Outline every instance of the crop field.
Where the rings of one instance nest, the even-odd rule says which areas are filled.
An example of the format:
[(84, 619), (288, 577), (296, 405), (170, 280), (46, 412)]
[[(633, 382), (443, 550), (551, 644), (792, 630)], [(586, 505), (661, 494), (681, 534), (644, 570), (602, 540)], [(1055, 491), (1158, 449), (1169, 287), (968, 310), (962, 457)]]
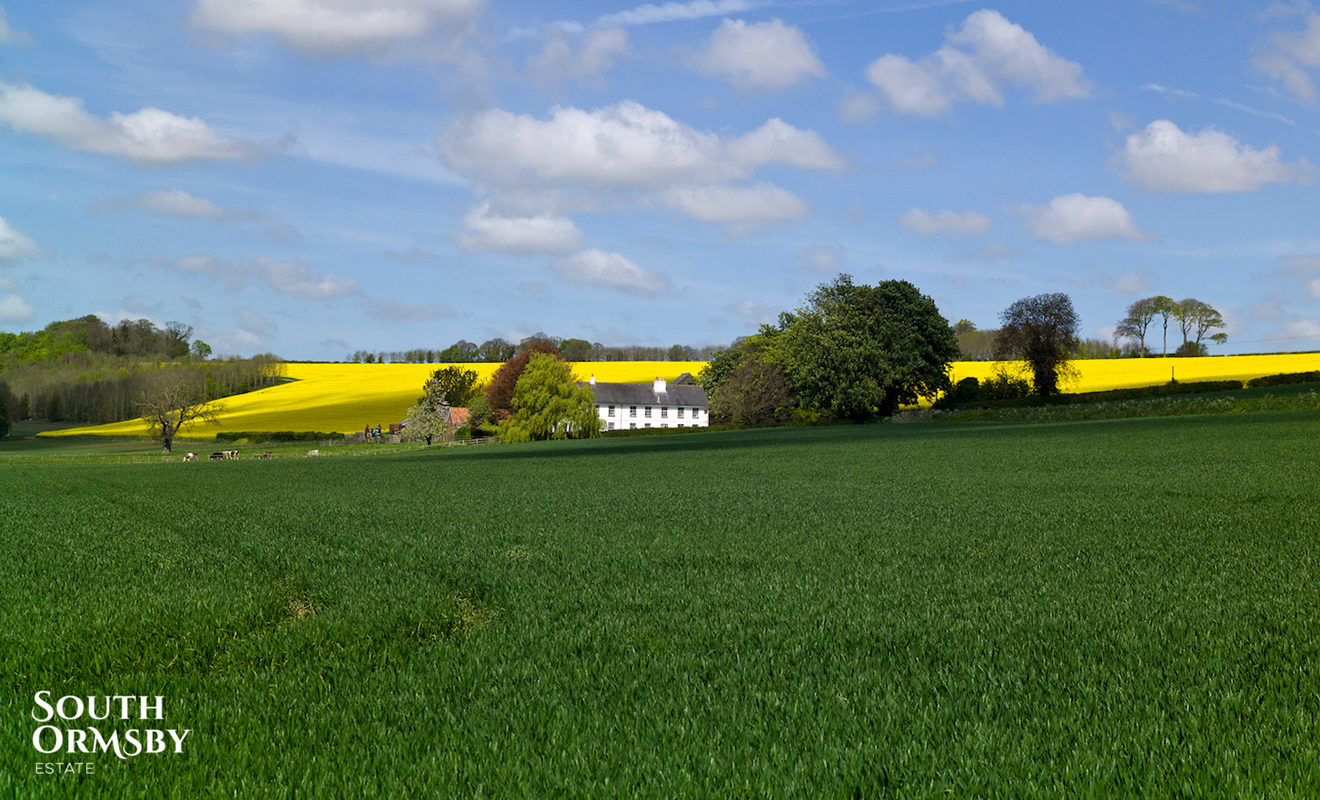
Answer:
[[(350, 433), (371, 425), (384, 425), (402, 420), (408, 407), (415, 402), (426, 379), (440, 364), (314, 364), (288, 363), (287, 375), (293, 382), (226, 399), (218, 425), (200, 424), (184, 427), (184, 437), (208, 437), (222, 431), (328, 431)], [(1167, 359), (1117, 359), (1076, 361), (1081, 378), (1064, 391), (1083, 392), (1162, 384), (1174, 377), (1183, 382), (1220, 379), (1247, 379), (1264, 375), (1320, 369), (1320, 353)], [(658, 376), (671, 380), (685, 371), (696, 376), (705, 362), (605, 362), (574, 364), (575, 373), (582, 381), (592, 375), (605, 382), (648, 382)], [(64, 429), (41, 434), (45, 436), (83, 435), (142, 436), (148, 429), (140, 419), (104, 425)], [(970, 376), (985, 380), (1001, 366), (998, 362), (958, 362), (953, 365), (953, 381)], [(457, 366), (474, 369), (486, 380), (498, 364), (465, 364)]]
[[(226, 399), (218, 425), (200, 424), (184, 427), (183, 436), (210, 436), (223, 431), (320, 431), (350, 433), (363, 430), (367, 425), (385, 425), (403, 420), (407, 409), (416, 402), (429, 375), (446, 364), (327, 364), (287, 363), (286, 374), (291, 382)], [(581, 381), (593, 376), (604, 382), (648, 382), (659, 376), (671, 380), (686, 372), (695, 375), (704, 366), (704, 362), (605, 362), (574, 364), (575, 373)], [(67, 429), (43, 434), (49, 436), (96, 434), (115, 436), (145, 436), (148, 427), (139, 419), (110, 424)], [(452, 365), (476, 371), (485, 382), (500, 364), (475, 363)]]
[[(1320, 794), (1320, 488), (1315, 478), (1320, 410), (1036, 425), (862, 425), (532, 444), (347, 459), (114, 466), (17, 465), (0, 471), (0, 797), (836, 797), (841, 796), (1314, 797)], [(165, 727), (191, 730), (181, 755), (40, 755), (33, 750), (35, 692), (63, 695), (163, 695)], [(38, 761), (94, 761), (91, 775), (35, 775)]]

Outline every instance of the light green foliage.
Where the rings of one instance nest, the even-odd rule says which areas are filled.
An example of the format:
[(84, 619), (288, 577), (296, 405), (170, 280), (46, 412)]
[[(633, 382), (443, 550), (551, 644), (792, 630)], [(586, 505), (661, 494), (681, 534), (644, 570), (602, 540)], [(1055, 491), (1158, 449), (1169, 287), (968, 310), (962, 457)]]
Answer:
[(595, 409), (594, 396), (590, 388), (578, 385), (568, 364), (548, 353), (533, 353), (516, 384), (512, 400), (513, 414), (499, 426), (499, 436), (503, 442), (516, 442), (593, 437), (601, 435), (603, 424)]
[(891, 280), (872, 286), (854, 284), (848, 275), (840, 275), (833, 283), (820, 285), (808, 298), (808, 304), (787, 321), (781, 348), (803, 404), (840, 418), (863, 419), (878, 413), (885, 417), (896, 411), (900, 403), (913, 403), (920, 397), (931, 398), (949, 387), (948, 366), (960, 353), (953, 331), (932, 300), (907, 281)]
[(409, 438), (431, 444), (437, 439), (444, 439), (453, 431), (449, 419), (449, 407), (442, 404), (438, 405), (424, 405), (420, 403), (409, 408), (407, 412), (408, 425), (406, 431)]
[[(7, 703), (0, 746), (0, 796), (53, 798), (644, 797), (1320, 797), (1320, 555), (1320, 488), (1310, 471), (1279, 466), (1313, 462), (1320, 411), (1014, 426), (856, 425), (425, 451), (414, 455), (129, 466), (28, 464), (0, 469), (0, 675)], [(166, 728), (193, 728), (182, 756), (131, 758), (33, 753), (33, 693), (163, 695)], [(33, 775), (33, 761), (95, 760), (92, 777)]]

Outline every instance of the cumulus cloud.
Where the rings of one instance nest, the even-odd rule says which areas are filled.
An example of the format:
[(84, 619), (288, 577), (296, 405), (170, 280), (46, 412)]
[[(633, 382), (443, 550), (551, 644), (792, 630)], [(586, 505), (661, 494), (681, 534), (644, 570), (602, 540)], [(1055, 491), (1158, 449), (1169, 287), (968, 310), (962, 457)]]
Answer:
[(0, 322), (12, 324), (20, 324), (26, 322), (32, 318), (35, 312), (35, 308), (22, 298), (14, 294), (5, 294), (0, 300)]
[(1019, 209), (1034, 238), (1065, 244), (1074, 244), (1088, 240), (1149, 240), (1153, 237), (1139, 229), (1128, 211), (1119, 203), (1110, 198), (1101, 196), (1093, 197), (1077, 193), (1056, 197), (1046, 206), (1025, 205)]
[(757, 166), (776, 163), (812, 169), (840, 169), (845, 163), (814, 132), (800, 130), (775, 118), (742, 137), (726, 141), (713, 133), (700, 131), (630, 100), (590, 111), (569, 107), (553, 107), (549, 120), (493, 109), (465, 116), (456, 121), (441, 138), (440, 145), (450, 168), (486, 184), (510, 187), (533, 185), (577, 185), (595, 188), (653, 188), (680, 183), (711, 183), (750, 176)]
[(1156, 120), (1142, 130), (1128, 136), (1121, 157), (1126, 179), (1143, 190), (1154, 193), (1192, 192), (1217, 193), (1252, 191), (1270, 184), (1308, 179), (1313, 169), (1305, 160), (1289, 163), (1281, 162), (1279, 149), (1275, 144), (1259, 150), (1243, 144), (1231, 135), (1209, 128), (1194, 134), (1186, 133), (1170, 120)]
[(540, 53), (530, 59), (528, 63), (529, 71), (534, 80), (544, 84), (556, 84), (568, 79), (587, 80), (600, 76), (630, 51), (627, 32), (619, 28), (589, 31), (583, 36), (580, 47), (574, 50), (566, 31), (552, 30), (548, 35)]
[(788, 222), (808, 216), (809, 208), (805, 201), (790, 192), (768, 183), (760, 183), (750, 186), (719, 185), (673, 187), (662, 194), (663, 201), (681, 210), (694, 219), (720, 225), (733, 234), (742, 234), (763, 226)]
[(601, 16), (594, 22), (598, 26), (634, 26), (667, 22), (688, 21), (708, 17), (741, 12), (751, 9), (753, 5), (749, 0), (692, 0), (688, 2), (668, 2), (661, 4), (643, 4), (632, 9)]
[(1318, 94), (1311, 71), (1320, 66), (1320, 12), (1305, 15), (1305, 28), (1302, 32), (1293, 34), (1277, 34), (1270, 40), (1270, 46), (1255, 58), (1253, 64), (1256, 68), (1280, 82), (1298, 101), (1309, 105), (1315, 103)]
[(902, 216), (899, 221), (900, 226), (909, 231), (927, 236), (944, 233), (959, 237), (988, 233), (993, 225), (991, 219), (986, 215), (971, 211), (960, 213), (948, 210), (942, 210), (934, 213), (918, 208), (913, 208)]
[(13, 29), (8, 25), (4, 8), (0, 6), (0, 45), (8, 45), (26, 43), (29, 39), (28, 35), (24, 32)]
[(777, 318), (777, 311), (763, 304), (750, 300), (744, 300), (726, 307), (727, 311), (749, 326), (757, 326), (774, 322)]
[(792, 87), (810, 78), (823, 78), (828, 73), (802, 30), (777, 19), (767, 22), (749, 24), (741, 20), (725, 19), (712, 34), (706, 49), (695, 57), (694, 66), (703, 74), (722, 79), (740, 89), (768, 91), (781, 91)]
[(644, 295), (657, 295), (668, 289), (668, 281), (662, 276), (643, 269), (619, 253), (593, 249), (584, 250), (552, 264), (551, 269), (558, 277), (567, 282), (596, 286), (625, 293)]
[(35, 135), (65, 147), (118, 157), (143, 166), (166, 166), (206, 160), (240, 160), (253, 155), (249, 145), (219, 136), (205, 122), (195, 117), (182, 117), (157, 108), (145, 108), (130, 114), (112, 113), (109, 118), (99, 117), (85, 110), (82, 99), (50, 95), (30, 86), (0, 82), (0, 122), (19, 133)]
[(846, 250), (842, 245), (834, 244), (813, 244), (804, 249), (798, 256), (799, 261), (811, 272), (834, 272), (842, 265), (846, 255)]
[(34, 256), (39, 253), (39, 249), (32, 239), (15, 228), (4, 218), (0, 216), (0, 265), (10, 262)]
[(1029, 93), (1034, 102), (1045, 103), (1088, 96), (1091, 88), (1079, 65), (1060, 56), (1040, 43), (1031, 33), (992, 10), (983, 9), (970, 15), (959, 29), (948, 34), (941, 49), (916, 61), (897, 54), (886, 54), (868, 66), (867, 77), (897, 113), (933, 116), (945, 112), (956, 102), (966, 101), (1001, 107), (1005, 88), (1014, 87)]
[(291, 263), (263, 257), (250, 260), (241, 256), (232, 261), (219, 259), (207, 254), (194, 254), (173, 260), (156, 262), (157, 266), (188, 274), (203, 275), (224, 280), (232, 291), (242, 288), (248, 279), (260, 281), (280, 293), (313, 300), (325, 300), (358, 293), (362, 290), (356, 280), (330, 272), (317, 274), (305, 263), (300, 260)]
[(503, 216), (492, 210), (491, 202), (487, 201), (479, 204), (467, 213), (463, 221), (468, 232), (459, 236), (459, 242), (465, 249), (475, 251), (489, 251), (514, 254), (563, 253), (581, 248), (584, 240), (580, 231), (569, 217), (545, 214), (533, 216)]
[(484, 3), (480, 0), (375, 0), (369, 3), (340, 0), (198, 0), (191, 21), (195, 27), (232, 35), (267, 34), (275, 36), (297, 50), (314, 55), (333, 56), (354, 52), (383, 53), (397, 43), (418, 40), (433, 34), (442, 28), (470, 23)]

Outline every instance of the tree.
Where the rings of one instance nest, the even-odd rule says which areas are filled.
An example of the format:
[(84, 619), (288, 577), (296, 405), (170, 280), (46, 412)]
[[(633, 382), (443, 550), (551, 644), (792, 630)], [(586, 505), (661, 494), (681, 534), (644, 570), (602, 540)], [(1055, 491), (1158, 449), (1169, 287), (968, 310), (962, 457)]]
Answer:
[(780, 424), (788, 421), (798, 404), (790, 377), (760, 337), (750, 337), (751, 344), (741, 348), (743, 356), (710, 396), (712, 418), (747, 426)]
[(148, 424), (153, 438), (159, 438), (164, 453), (172, 452), (173, 441), (183, 426), (196, 421), (216, 424), (221, 407), (219, 403), (207, 401), (199, 386), (195, 382), (181, 381), (163, 381), (142, 394), (138, 403), (138, 409), (141, 416)]
[(963, 318), (953, 325), (953, 330), (955, 335), (962, 335), (977, 332), (978, 328), (974, 323), (967, 319)]
[(1162, 355), (1167, 358), (1167, 336), (1169, 320), (1173, 316), (1176, 304), (1172, 299), (1166, 296), (1160, 295), (1149, 299), (1152, 305), (1153, 314), (1161, 317), (1162, 321), (1162, 337), (1163, 344)]
[(513, 397), (513, 414), (499, 425), (499, 436), (506, 442), (595, 437), (601, 435), (603, 423), (596, 411), (594, 395), (590, 388), (578, 384), (569, 365), (552, 354), (535, 351), (523, 351), (529, 353), (529, 359), (516, 385)]
[(479, 375), (474, 370), (451, 366), (434, 371), (424, 386), (424, 393), (419, 402), (434, 405), (441, 402), (451, 407), (465, 407), (482, 391), (478, 385)]
[(1158, 312), (1158, 302), (1160, 298), (1153, 297), (1136, 300), (1127, 308), (1127, 315), (1119, 322), (1115, 332), (1116, 336), (1136, 340), (1139, 346), (1138, 353), (1144, 356), (1146, 350), (1144, 341), (1149, 327)]
[(199, 339), (192, 342), (190, 350), (191, 355), (194, 360), (204, 361), (212, 355), (212, 346)]
[(548, 341), (538, 340), (506, 360), (492, 375), (485, 389), (485, 396), (491, 412), (497, 415), (506, 414), (512, 410), (512, 401), (517, 383), (532, 356), (537, 353), (552, 355), (558, 357), (559, 353), (556, 347)]
[(561, 341), (558, 346), (561, 356), (564, 360), (572, 362), (593, 361), (595, 354), (595, 348), (592, 343), (582, 339), (571, 338)]
[(442, 402), (435, 405), (428, 405), (420, 400), (417, 405), (412, 406), (407, 411), (408, 425), (408, 433), (411, 438), (423, 440), (429, 447), (435, 438), (445, 438), (451, 433), (452, 427), (449, 412), (449, 407)]
[(822, 284), (808, 296), (808, 304), (782, 319), (785, 363), (803, 403), (831, 416), (859, 420), (875, 415), (890, 416), (903, 404), (950, 389), (948, 368), (960, 352), (953, 331), (932, 300), (907, 281), (891, 280), (872, 286), (854, 284), (850, 276), (842, 273), (833, 283)]
[[(1178, 317), (1183, 333), (1185, 345), (1189, 340), (1189, 336), (1194, 335), (1193, 343), (1198, 346), (1198, 350), (1205, 350), (1201, 344), (1211, 330), (1225, 327), (1221, 312), (1204, 302), (1191, 297), (1178, 302)], [(1227, 339), (1227, 335), (1221, 332), (1208, 337), (1213, 341), (1222, 345)]]
[(9, 431), (10, 423), (11, 408), (13, 408), (12, 395), (6, 383), (0, 380), (0, 438), (6, 437)]
[(477, 351), (475, 360), (486, 362), (504, 362), (513, 357), (516, 351), (515, 346), (502, 338), (495, 338), (482, 343)]
[(1015, 302), (999, 316), (1002, 323), (995, 344), (1002, 359), (1020, 358), (1025, 361), (1033, 376), (1033, 384), (1036, 394), (1043, 396), (1058, 394), (1060, 377), (1069, 373), (1069, 362), (1079, 342), (1080, 321), (1068, 295), (1060, 293), (1049, 293), (1021, 299)]

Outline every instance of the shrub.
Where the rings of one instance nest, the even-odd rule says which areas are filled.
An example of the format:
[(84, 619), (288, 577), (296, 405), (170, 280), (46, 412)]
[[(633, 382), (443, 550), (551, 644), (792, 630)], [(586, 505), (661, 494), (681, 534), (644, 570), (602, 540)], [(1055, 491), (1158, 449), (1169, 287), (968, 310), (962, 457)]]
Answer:
[(220, 442), (233, 442), (241, 440), (245, 440), (251, 443), (257, 443), (281, 441), (315, 441), (336, 440), (345, 438), (345, 433), (335, 432), (301, 431), (303, 432), (283, 431), (272, 432), (268, 431), (253, 432), (237, 431), (215, 433), (215, 441)]
[(1246, 385), (1251, 388), (1287, 385), (1302, 383), (1320, 382), (1320, 371), (1313, 371), (1309, 372), (1287, 373), (1263, 376), (1249, 380)]

